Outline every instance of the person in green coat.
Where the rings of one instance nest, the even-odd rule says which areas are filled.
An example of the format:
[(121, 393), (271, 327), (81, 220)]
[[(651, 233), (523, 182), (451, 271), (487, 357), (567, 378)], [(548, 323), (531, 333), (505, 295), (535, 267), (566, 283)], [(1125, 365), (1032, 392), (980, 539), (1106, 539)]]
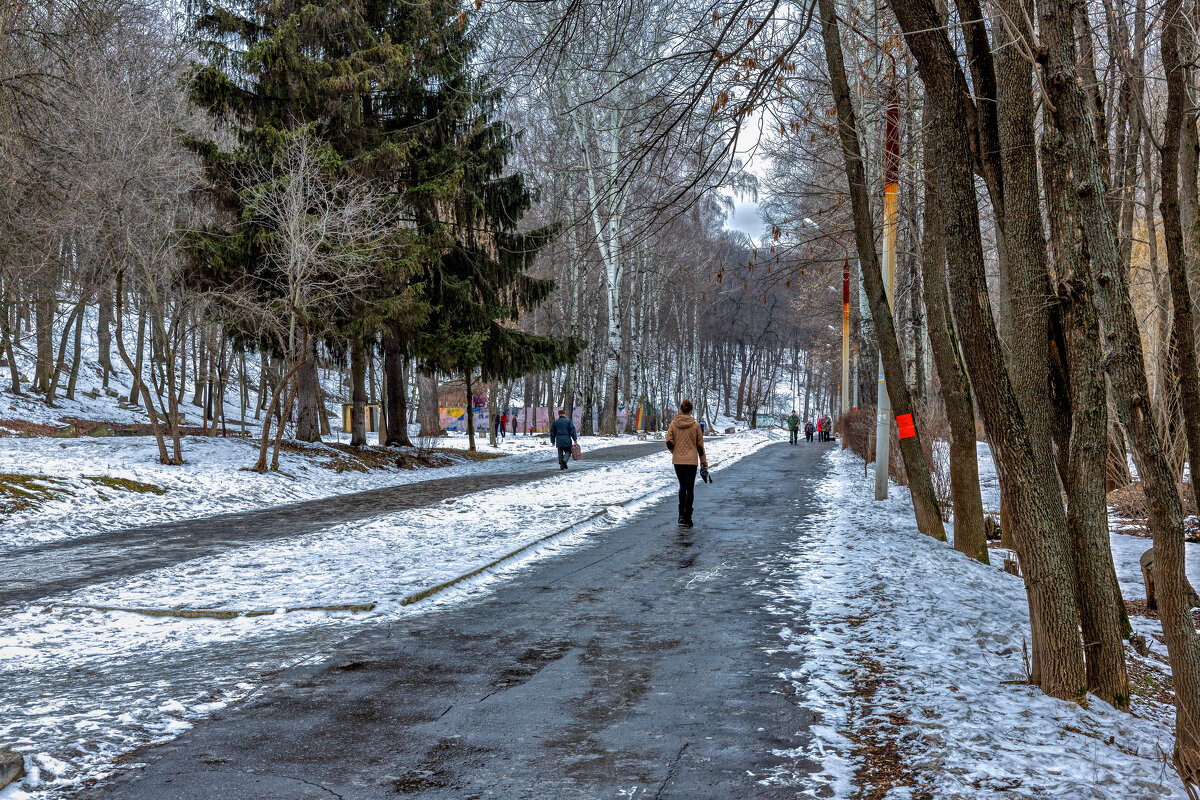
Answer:
[(797, 444), (799, 434), (800, 420), (795, 411), (793, 410), (787, 421), (790, 433), (790, 444)]

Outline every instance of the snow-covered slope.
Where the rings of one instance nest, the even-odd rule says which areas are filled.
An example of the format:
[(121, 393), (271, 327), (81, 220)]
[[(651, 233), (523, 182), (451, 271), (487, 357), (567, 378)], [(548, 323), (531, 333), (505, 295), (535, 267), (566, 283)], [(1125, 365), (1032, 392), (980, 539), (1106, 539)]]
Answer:
[[(774, 599), (808, 621), (810, 631), (782, 630), (782, 646), (800, 649), (808, 656), (806, 668), (787, 677), (822, 717), (811, 755), (822, 764), (832, 797), (852, 796), (851, 779), (893, 787), (888, 798), (927, 796), (943, 800), (959, 798), (1185, 798), (1184, 790), (1169, 764), (1173, 732), (1160, 720), (1172, 717), (1170, 706), (1136, 695), (1132, 714), (1120, 712), (1092, 696), (1087, 708), (1050, 698), (1026, 684), (1024, 648), (1029, 626), (1024, 586), (1019, 578), (974, 561), (917, 531), (906, 490), (895, 487), (886, 503), (872, 500), (872, 481), (863, 478), (861, 462), (848, 452), (830, 453), (832, 477), (821, 489), (821, 501), (827, 509), (820, 537), (805, 537), (794, 547), (792, 588)], [(877, 756), (890, 750), (895, 769), (889, 777)]]

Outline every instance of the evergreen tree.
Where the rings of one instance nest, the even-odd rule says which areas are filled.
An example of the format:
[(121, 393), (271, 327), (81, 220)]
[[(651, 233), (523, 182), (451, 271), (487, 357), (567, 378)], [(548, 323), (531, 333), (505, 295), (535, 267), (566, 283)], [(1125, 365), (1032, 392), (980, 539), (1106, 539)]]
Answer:
[[(333, 168), (368, 180), (388, 193), (406, 224), (400, 226), (395, 257), (381, 261), (369, 288), (315, 324), (314, 335), (327, 334), (332, 350), (349, 350), (352, 380), (352, 444), (364, 444), (365, 364), (367, 351), (382, 334), (389, 391), (389, 443), (406, 444), (402, 385), (395, 373), (412, 356), (427, 369), (454, 372), (480, 370), (484, 378), (509, 378), (573, 359), (579, 343), (565, 338), (533, 336), (510, 325), (551, 293), (554, 284), (527, 275), (534, 256), (553, 232), (548, 229), (520, 232), (517, 227), (532, 198), (520, 174), (506, 174), (513, 134), (494, 117), (500, 97), (471, 72), (476, 36), (456, 2), (385, 0), (237, 4), (224, 0), (205, 0), (193, 17), (207, 63), (193, 73), (193, 99), (234, 128), (238, 145), (224, 149), (213, 140), (191, 142), (204, 158), (213, 193), (229, 221), (197, 236), (197, 282), (222, 286), (246, 280), (265, 288), (273, 282), (262, 251), (262, 220), (246, 219), (241, 183), (254, 165), (270, 162), (297, 129), (310, 130), (337, 155)], [(316, 424), (304, 424), (306, 407), (316, 413), (315, 369), (300, 370), (298, 437), (316, 439)], [(311, 352), (285, 354), (305, 365), (311, 364)]]
[(426, 3), (440, 15), (440, 36), (429, 45), (421, 62), (427, 73), (414, 86), (422, 94), (407, 105), (408, 123), (421, 131), (417, 149), (407, 163), (407, 205), (414, 210), (417, 228), (439, 255), (423, 266), (424, 295), (431, 311), (428, 324), (414, 330), (405, 343), (427, 369), (472, 376), (477, 369), (482, 380), (510, 379), (539, 370), (547, 370), (574, 359), (581, 343), (569, 337), (539, 336), (512, 327), (522, 314), (547, 299), (555, 284), (528, 275), (533, 259), (554, 233), (552, 226), (522, 232), (517, 226), (534, 199), (521, 174), (507, 171), (515, 134), (495, 116), (502, 96), (470, 71), (478, 32), (465, 24), (456, 2)]

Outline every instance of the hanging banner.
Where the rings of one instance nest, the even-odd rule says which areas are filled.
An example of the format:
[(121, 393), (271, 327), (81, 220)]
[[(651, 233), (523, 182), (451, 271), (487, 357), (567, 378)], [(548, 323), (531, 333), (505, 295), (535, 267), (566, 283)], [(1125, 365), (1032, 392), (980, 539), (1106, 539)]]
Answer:
[(912, 414), (897, 415), (896, 420), (898, 431), (898, 435), (901, 440), (914, 437), (916, 436), (915, 426)]

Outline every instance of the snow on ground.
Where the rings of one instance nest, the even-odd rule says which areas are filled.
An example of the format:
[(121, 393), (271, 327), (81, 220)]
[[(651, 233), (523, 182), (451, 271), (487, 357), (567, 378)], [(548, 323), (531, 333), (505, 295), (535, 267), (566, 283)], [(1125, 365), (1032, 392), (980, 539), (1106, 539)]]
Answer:
[[(673, 490), (676, 481), (666, 452), (568, 473), (512, 488), (470, 494), (435, 508), (405, 511), (267, 544), (255, 545), (102, 584), (0, 614), (0, 697), (20, 699), (0, 723), (0, 742), (24, 753), (31, 778), (0, 793), (0, 800), (54, 797), (57, 791), (112, 772), (115, 758), (140, 746), (169, 739), (211, 713), (254, 692), (264, 676), (328, 653), (338, 642), (369, 625), (382, 625), (443, 603), (461, 601), (533, 561), (580, 544)], [(228, 620), (188, 619), (67, 607), (63, 603), (163, 609), (180, 607), (255, 610), (370, 603), (376, 606), (368, 612), (290, 611)], [(574, 523), (581, 524), (512, 561), (423, 602), (405, 606), (400, 599), (482, 565)], [(780, 437), (769, 430), (724, 437), (709, 446), (713, 467), (718, 470)]]
[[(773, 601), (797, 617), (797, 629), (782, 630), (783, 646), (805, 653), (805, 666), (788, 676), (808, 706), (821, 710), (809, 755), (822, 765), (823, 796), (851, 797), (851, 778), (876, 783), (884, 780), (876, 760), (862, 758), (876, 744), (895, 743), (900, 779), (887, 798), (913, 797), (919, 786), (939, 800), (993, 796), (1012, 798), (1185, 798), (1183, 788), (1169, 764), (1173, 736), (1168, 725), (1119, 711), (1092, 697), (1087, 708), (1049, 698), (1020, 682), (1026, 678), (1023, 649), (1029, 626), (1024, 584), (995, 565), (982, 565), (917, 532), (907, 491), (894, 486), (889, 501), (874, 502), (871, 481), (863, 479), (861, 462), (845, 451), (831, 453), (830, 477), (817, 492), (826, 511), (814, 524), (820, 535), (801, 537), (794, 546), (793, 571)], [(1162, 719), (1165, 706), (1138, 698), (1134, 709)], [(768, 782), (788, 782), (792, 776), (774, 775)]]
[[(514, 455), (502, 463), (465, 461), (437, 469), (378, 468), (365, 472), (349, 470), (337, 471), (321, 465), (343, 455), (335, 448), (319, 445), (305, 446), (306, 453), (282, 452), (279, 472), (261, 475), (245, 471), (257, 458), (257, 442), (235, 438), (191, 437), (184, 438), (185, 466), (159, 465), (155, 443), (152, 437), (126, 437), (65, 439), (0, 437), (0, 482), (4, 474), (34, 475), (52, 479), (38, 484), (52, 491), (52, 496), (4, 516), (0, 528), (0, 547), (19, 547), (86, 534), (264, 507), (437, 478), (525, 468), (557, 458), (544, 439), (522, 437), (520, 441), (504, 440), (497, 449), (480, 444), (479, 451)], [(132, 491), (88, 479), (92, 476), (128, 480), (154, 487), (155, 491)], [(631, 437), (583, 439), (583, 447), (589, 450), (637, 442)], [(437, 440), (438, 448), (456, 452), (466, 448), (466, 438)]]

